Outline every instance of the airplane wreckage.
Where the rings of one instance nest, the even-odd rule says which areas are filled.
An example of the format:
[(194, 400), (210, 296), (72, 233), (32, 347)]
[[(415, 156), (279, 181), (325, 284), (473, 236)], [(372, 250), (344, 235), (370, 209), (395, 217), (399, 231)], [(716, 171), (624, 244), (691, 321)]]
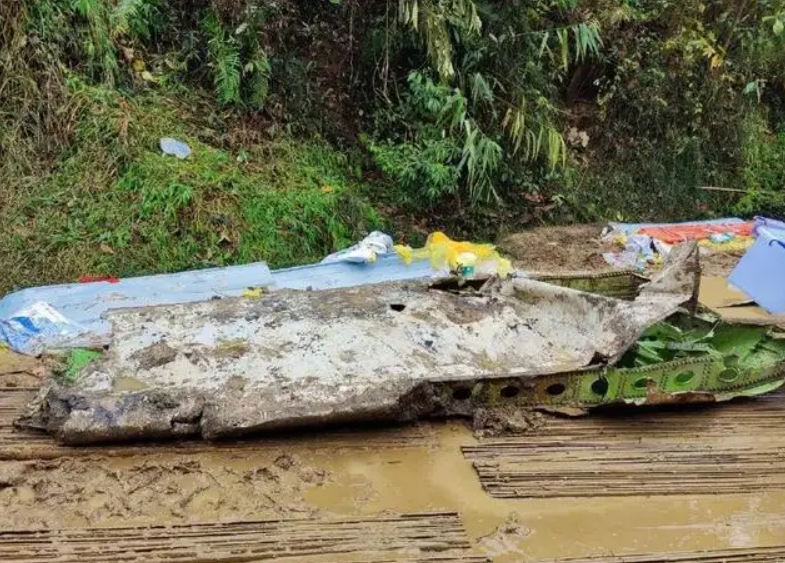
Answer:
[(630, 273), (407, 280), (322, 290), (280, 289), (246, 297), (108, 311), (104, 317), (112, 326), (111, 342), (67, 378), (58, 369), (17, 425), (45, 429), (67, 445), (179, 437), (222, 439), (280, 429), (382, 420), (403, 421), (429, 417), (470, 416), (480, 408), (508, 407), (535, 408), (572, 414), (612, 405), (647, 405), (720, 401), (772, 391), (784, 382), (785, 341), (770, 327), (731, 324), (696, 308), (700, 271), (697, 245), (688, 242), (673, 249), (667, 263), (650, 281)]

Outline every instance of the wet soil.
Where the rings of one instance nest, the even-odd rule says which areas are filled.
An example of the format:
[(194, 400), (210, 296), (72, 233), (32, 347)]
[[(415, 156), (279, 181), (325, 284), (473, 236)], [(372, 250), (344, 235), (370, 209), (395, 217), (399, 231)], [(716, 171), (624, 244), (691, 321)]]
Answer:
[(194, 522), (276, 518), (317, 512), (301, 501), (303, 490), (323, 483), (329, 476), (326, 471), (306, 465), (296, 456), (279, 451), (269, 451), (260, 459), (238, 454), (196, 454), (184, 455), (161, 453), (147, 456), (119, 457), (60, 458), (56, 460), (21, 462), (0, 462), (0, 510), (15, 528), (70, 528), (74, 527), (147, 525), (156, 522)]
[(462, 455), (461, 447), (478, 443), (468, 425), (453, 422), (423, 425), (422, 438), (395, 440), (395, 432), (389, 434), (389, 444), (369, 445), (362, 432), (336, 440), (293, 438), (235, 451), (220, 450), (188, 454), (153, 450), (148, 454), (109, 458), (105, 457), (63, 458), (50, 461), (0, 462), (0, 521), (2, 529), (100, 527), (229, 521), (276, 518), (346, 516), (366, 517), (384, 514), (447, 510), (459, 513), (477, 552), (500, 562), (597, 555), (771, 545), (785, 537), (785, 492), (727, 495), (553, 499), (497, 499), (484, 491), (470, 462)]
[(22, 388), (39, 386), (43, 380), (42, 376), (39, 376), (31, 373), (23, 372), (17, 372), (19, 373), (0, 374), (0, 388)]
[[(510, 258), (516, 266), (526, 271), (550, 273), (584, 271), (601, 271), (611, 269), (602, 256), (603, 252), (617, 252), (621, 249), (611, 242), (601, 241), (601, 235), (604, 225), (598, 224), (536, 228), (504, 237), (498, 244), (501, 251)], [(701, 264), (702, 274), (708, 276), (727, 276), (742, 256), (744, 251), (723, 253), (715, 252), (707, 252), (703, 250), (701, 256)]]
[(478, 539), (477, 546), (486, 554), (495, 558), (499, 558), (520, 553), (520, 546), (525, 539), (532, 535), (533, 531), (523, 523), (524, 518), (514, 511), (507, 518), (494, 532)]
[(498, 245), (503, 254), (510, 257), (516, 266), (526, 271), (541, 272), (560, 272), (588, 270), (593, 271), (610, 269), (601, 254), (614, 250), (614, 246), (599, 240), (603, 226), (598, 224), (555, 227), (541, 227), (518, 233), (508, 235), (500, 241)]
[(535, 430), (543, 426), (545, 414), (532, 409), (528, 409), (505, 407), (490, 409), (481, 408), (475, 411), (472, 424), (475, 435), (479, 438), (511, 434), (519, 434)]
[(43, 362), (34, 358), (20, 355), (13, 352), (7, 348), (0, 347), (0, 388), (38, 387), (44, 379), (48, 374), (50, 368)]
[(743, 255), (745, 251), (734, 251), (736, 252), (721, 253), (717, 252), (701, 256), (701, 265), (702, 275), (707, 276), (714, 276), (727, 277), (736, 265)]

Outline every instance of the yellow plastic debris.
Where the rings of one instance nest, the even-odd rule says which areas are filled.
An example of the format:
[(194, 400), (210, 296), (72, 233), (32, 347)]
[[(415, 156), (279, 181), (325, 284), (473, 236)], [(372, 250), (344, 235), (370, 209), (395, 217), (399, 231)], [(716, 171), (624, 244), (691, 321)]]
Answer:
[(263, 296), (265, 292), (265, 288), (261, 287), (256, 288), (248, 288), (243, 291), (242, 297), (247, 298), (259, 298)]
[(430, 260), (433, 268), (437, 270), (447, 267), (454, 272), (466, 271), (467, 266), (477, 273), (494, 273), (504, 277), (513, 270), (510, 261), (502, 257), (493, 244), (454, 241), (442, 232), (433, 232), (428, 238), (424, 248), (414, 249), (408, 246), (396, 245), (394, 249), (407, 265), (416, 260)]
[(715, 243), (708, 239), (699, 240), (698, 244), (702, 247), (706, 248), (714, 252), (724, 252), (728, 253), (735, 252), (743, 252), (749, 249), (755, 241), (754, 237), (750, 236), (736, 236), (730, 241), (722, 243)]

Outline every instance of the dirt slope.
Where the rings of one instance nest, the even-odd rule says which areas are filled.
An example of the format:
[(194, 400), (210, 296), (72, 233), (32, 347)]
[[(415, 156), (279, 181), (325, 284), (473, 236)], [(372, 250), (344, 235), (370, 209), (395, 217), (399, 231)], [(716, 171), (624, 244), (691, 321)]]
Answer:
[[(527, 231), (508, 235), (499, 241), (499, 247), (503, 253), (511, 258), (516, 266), (524, 270), (542, 272), (579, 271), (584, 270), (595, 271), (611, 269), (602, 256), (603, 252), (613, 252), (621, 250), (615, 244), (600, 240), (604, 225), (598, 224), (578, 225), (535, 228)], [(732, 270), (743, 253), (739, 252), (719, 253), (711, 253), (703, 251), (701, 255), (701, 265), (703, 274), (709, 276), (725, 276)]]

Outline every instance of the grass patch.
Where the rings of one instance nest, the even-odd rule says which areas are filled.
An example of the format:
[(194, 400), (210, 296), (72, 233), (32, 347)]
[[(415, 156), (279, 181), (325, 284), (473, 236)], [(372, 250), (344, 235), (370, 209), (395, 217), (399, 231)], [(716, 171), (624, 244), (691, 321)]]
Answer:
[[(346, 246), (381, 224), (379, 216), (361, 196), (360, 185), (345, 157), (317, 138), (305, 142), (279, 138), (234, 150), (222, 147), (224, 121), (214, 115), (206, 119), (198, 99), (189, 100), (150, 92), (129, 99), (117, 91), (91, 86), (71, 78), (68, 89), (76, 117), (75, 138), (50, 171), (34, 183), (8, 180), (8, 198), (0, 213), (0, 234), (5, 242), (0, 250), (0, 293), (27, 285), (73, 281), (82, 275), (109, 275), (128, 276), (265, 260), (274, 268), (317, 260), (327, 253)], [(186, 161), (163, 156), (157, 146), (160, 136), (175, 136), (188, 143), (194, 152)], [(191, 116), (198, 111), (201, 115), (198, 121)]]

